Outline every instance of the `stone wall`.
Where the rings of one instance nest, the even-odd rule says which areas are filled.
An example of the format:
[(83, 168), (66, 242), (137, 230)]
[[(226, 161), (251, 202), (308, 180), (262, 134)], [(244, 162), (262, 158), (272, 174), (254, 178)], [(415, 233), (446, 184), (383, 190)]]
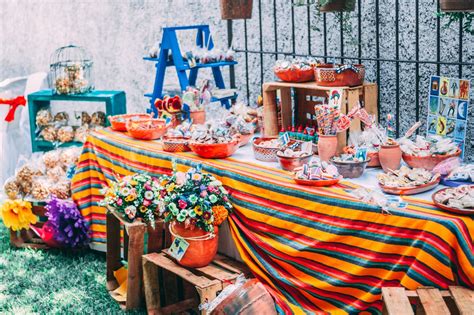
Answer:
[[(160, 39), (162, 26), (208, 23), (212, 27), (213, 37), (218, 46), (225, 49), (227, 43), (226, 22), (220, 20), (219, 0), (131, 0), (75, 0), (0, 0), (0, 79), (41, 71), (47, 71), (51, 55), (56, 48), (72, 43), (86, 47), (94, 57), (95, 86), (100, 89), (121, 89), (126, 91), (129, 112), (143, 111), (149, 104), (143, 94), (151, 90), (154, 77), (154, 64), (141, 60), (152, 44)], [(312, 6), (310, 10), (311, 29), (310, 33), (311, 51), (308, 47), (307, 7), (294, 7), (296, 53), (323, 55), (322, 18)], [(434, 0), (420, 0), (420, 21), (419, 56), (421, 60), (436, 60), (436, 6)], [(400, 94), (401, 132), (405, 131), (415, 120), (415, 65), (411, 63), (400, 63)], [(415, 58), (415, 2), (411, 0), (400, 0), (400, 59), (410, 60)], [(395, 57), (395, 21), (394, 0), (380, 0), (380, 32), (381, 58), (391, 59)], [(360, 43), (363, 57), (375, 57), (375, 0), (362, 0), (362, 39)], [(276, 0), (277, 16), (278, 52), (292, 52), (291, 20), (291, 5), (289, 0)], [(395, 112), (395, 64), (391, 62), (381, 62), (381, 113)], [(262, 44), (263, 50), (273, 51), (275, 43), (273, 13), (274, 0), (261, 0), (263, 37)], [(457, 61), (459, 49), (458, 36), (459, 26), (441, 30), (441, 61)], [(430, 76), (436, 72), (436, 65), (421, 63), (419, 87), (420, 118), (426, 118), (428, 82)], [(250, 101), (254, 102), (255, 98), (260, 92), (260, 54), (248, 54)], [(339, 33), (339, 21), (335, 14), (327, 14), (328, 54), (340, 56)], [(259, 21), (259, 1), (254, 0), (253, 19), (247, 21), (248, 37), (248, 49), (260, 50)], [(358, 11), (351, 13), (352, 34), (345, 33), (344, 56), (357, 56), (357, 15)], [(239, 53), (236, 58), (241, 62), (236, 68), (236, 80), (242, 96), (246, 98), (245, 54)], [(244, 49), (244, 21), (234, 21), (234, 48)], [(465, 62), (474, 62), (474, 43), (472, 35), (464, 35), (463, 54)], [(275, 55), (265, 54), (263, 58), (263, 80), (273, 80), (272, 66), (275, 59)], [(472, 158), (474, 151), (474, 119), (471, 118), (469, 127), (468, 156)], [(458, 77), (458, 66), (441, 66), (441, 75)], [(376, 62), (366, 62), (368, 80), (376, 80)], [(183, 49), (192, 47), (193, 35), (189, 33), (181, 37)], [(176, 86), (176, 75), (169, 69), (166, 85)], [(463, 77), (472, 78), (473, 66), (463, 66)]]

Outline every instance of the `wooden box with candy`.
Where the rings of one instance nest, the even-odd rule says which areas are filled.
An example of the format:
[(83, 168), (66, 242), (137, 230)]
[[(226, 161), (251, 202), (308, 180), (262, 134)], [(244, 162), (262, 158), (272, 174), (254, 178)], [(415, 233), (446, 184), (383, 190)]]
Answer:
[[(363, 85), (355, 87), (328, 87), (320, 86), (315, 82), (298, 83), (282, 82), (264, 82), (263, 89), (264, 119), (264, 135), (267, 137), (274, 137), (278, 135), (282, 128), (289, 132), (288, 128), (297, 130), (301, 126), (303, 131), (305, 127), (317, 127), (316, 119), (314, 109), (315, 105), (324, 103), (328, 104), (331, 101), (337, 101), (340, 105), (341, 111), (344, 115), (349, 112), (361, 103), (368, 113), (376, 116), (378, 104), (377, 99), (377, 85), (374, 83), (364, 83)], [(349, 133), (355, 131), (359, 131), (363, 128), (360, 120), (351, 120), (349, 129), (338, 134), (338, 152), (342, 152), (342, 148), (346, 145)], [(282, 107), (278, 109), (277, 95)], [(281, 123), (278, 122), (281, 117)]]

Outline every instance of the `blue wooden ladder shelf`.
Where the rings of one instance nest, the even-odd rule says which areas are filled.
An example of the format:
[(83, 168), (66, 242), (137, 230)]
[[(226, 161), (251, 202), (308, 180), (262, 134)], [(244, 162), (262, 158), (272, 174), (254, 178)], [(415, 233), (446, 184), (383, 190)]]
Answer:
[[(184, 60), (180, 49), (176, 31), (187, 30), (197, 30), (196, 43), (197, 47), (207, 47), (210, 51), (214, 46), (210, 32), (209, 25), (194, 25), (190, 26), (168, 27), (163, 28), (163, 35), (158, 58), (146, 57), (142, 59), (155, 62), (156, 72), (153, 93), (144, 94), (146, 97), (150, 97), (151, 111), (157, 115), (158, 113), (154, 105), (155, 99), (163, 97), (163, 87), (166, 70), (166, 67), (175, 66), (180, 84), (181, 91), (185, 91), (188, 86), (195, 86), (199, 68), (211, 68), (215, 82), (216, 87), (220, 89), (225, 89), (225, 85), (220, 67), (236, 65), (237, 61), (223, 61), (203, 64), (199, 63), (194, 67), (190, 67), (188, 61)], [(232, 96), (219, 99), (213, 98), (212, 101), (220, 101), (223, 106), (229, 109), (230, 105), (229, 100), (237, 98), (237, 93)], [(171, 51), (171, 59), (169, 57)], [(187, 72), (189, 70), (189, 77)]]

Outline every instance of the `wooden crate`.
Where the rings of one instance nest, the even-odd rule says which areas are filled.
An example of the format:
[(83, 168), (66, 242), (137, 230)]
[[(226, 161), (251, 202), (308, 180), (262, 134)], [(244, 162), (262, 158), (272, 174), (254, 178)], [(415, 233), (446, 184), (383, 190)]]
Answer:
[[(14, 231), (10, 228), (10, 246), (17, 248), (49, 249), (49, 248), (42, 240), (42, 239), (35, 234), (31, 229), (23, 229), (19, 231)], [(40, 222), (34, 225), (41, 228), (46, 220), (45, 215), (46, 211), (44, 203), (32, 203), (32, 212), (36, 215), (40, 217)]]
[(457, 286), (450, 286), (448, 290), (441, 290), (431, 287), (421, 287), (414, 291), (407, 291), (403, 288), (399, 287), (388, 287), (382, 288), (383, 308), (383, 314), (394, 315), (406, 315), (415, 314), (412, 307), (410, 300), (415, 302), (415, 310), (416, 314), (453, 314), (470, 315), (474, 314), (474, 291), (469, 289)]
[[(148, 314), (164, 314), (177, 313), (185, 310), (194, 309), (200, 304), (213, 300), (221, 290), (228, 285), (233, 283), (240, 274), (250, 275), (249, 269), (243, 264), (235, 261), (229, 258), (218, 254), (210, 265), (200, 268), (186, 268), (179, 265), (165, 252), (159, 253), (155, 253), (143, 255), (143, 261), (144, 283), (147, 308)], [(173, 274), (192, 286), (197, 294), (192, 295), (188, 295), (183, 299), (172, 304), (166, 303), (162, 300), (164, 291), (168, 291), (172, 288), (164, 285), (163, 272), (165, 271)], [(205, 314), (204, 309), (200, 314)]]
[[(341, 109), (344, 114), (349, 111), (360, 102), (365, 108), (369, 114), (377, 116), (377, 85), (374, 83), (364, 83), (364, 85), (355, 87), (326, 87), (318, 86), (315, 82), (299, 83), (277, 82), (268, 82), (263, 84), (264, 128), (264, 135), (268, 137), (273, 137), (278, 135), (280, 129), (278, 119), (281, 118), (281, 123), (284, 128), (292, 125), (292, 104), (291, 89), (295, 88), (295, 98), (296, 102), (295, 111), (295, 125), (312, 125), (316, 122), (312, 119), (308, 120), (307, 113), (314, 115), (314, 106), (316, 102), (312, 100), (314, 96), (328, 99), (331, 90), (336, 89), (343, 89)], [(338, 134), (338, 148), (339, 152), (347, 145), (348, 133), (347, 131)], [(362, 128), (360, 120), (353, 120), (348, 132), (360, 131)], [(277, 107), (277, 90), (280, 94), (281, 112), (279, 118)]]
[[(142, 268), (141, 258), (144, 253), (145, 241), (145, 233), (148, 233), (147, 253), (159, 252), (163, 249), (164, 241), (164, 224), (162, 220), (157, 220), (155, 229), (142, 222), (129, 223), (113, 213), (109, 211), (106, 216), (107, 239), (106, 254), (106, 271), (107, 289), (112, 297), (119, 302), (122, 309), (127, 310), (142, 308), (144, 300), (142, 278), (143, 273)], [(125, 301), (121, 301), (113, 292), (119, 286), (113, 272), (122, 267), (122, 259), (121, 250), (122, 246), (121, 235), (121, 226), (123, 226), (123, 256), (128, 264), (127, 297)]]

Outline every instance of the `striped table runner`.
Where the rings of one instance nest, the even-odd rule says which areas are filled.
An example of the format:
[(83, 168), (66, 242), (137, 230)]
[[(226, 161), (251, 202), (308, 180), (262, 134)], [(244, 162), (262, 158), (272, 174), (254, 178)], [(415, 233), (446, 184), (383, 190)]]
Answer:
[(84, 216), (91, 224), (93, 244), (105, 243), (105, 209), (96, 204), (102, 197), (98, 190), (116, 177), (142, 171), (154, 176), (171, 173), (171, 160), (175, 157), (180, 171), (201, 164), (204, 171), (214, 174), (229, 189), (235, 209), (229, 220), (232, 235), (241, 256), (260, 280), (265, 283), (277, 302), (278, 311), (282, 313), (378, 313), (381, 309), (381, 287), (401, 285), (409, 289), (425, 286), (445, 287), (456, 284), (474, 288), (474, 263), (473, 244), (474, 224), (472, 218), (453, 215), (439, 211), (432, 204), (412, 198), (406, 198), (408, 208), (384, 214), (377, 208), (355, 200), (348, 192), (352, 185), (347, 182), (332, 188), (305, 187), (294, 184), (289, 173), (233, 159), (215, 160), (202, 159), (191, 153), (170, 154), (162, 151), (159, 143), (134, 140), (123, 134), (106, 129), (91, 135), (85, 144), (72, 185), (73, 196)]

